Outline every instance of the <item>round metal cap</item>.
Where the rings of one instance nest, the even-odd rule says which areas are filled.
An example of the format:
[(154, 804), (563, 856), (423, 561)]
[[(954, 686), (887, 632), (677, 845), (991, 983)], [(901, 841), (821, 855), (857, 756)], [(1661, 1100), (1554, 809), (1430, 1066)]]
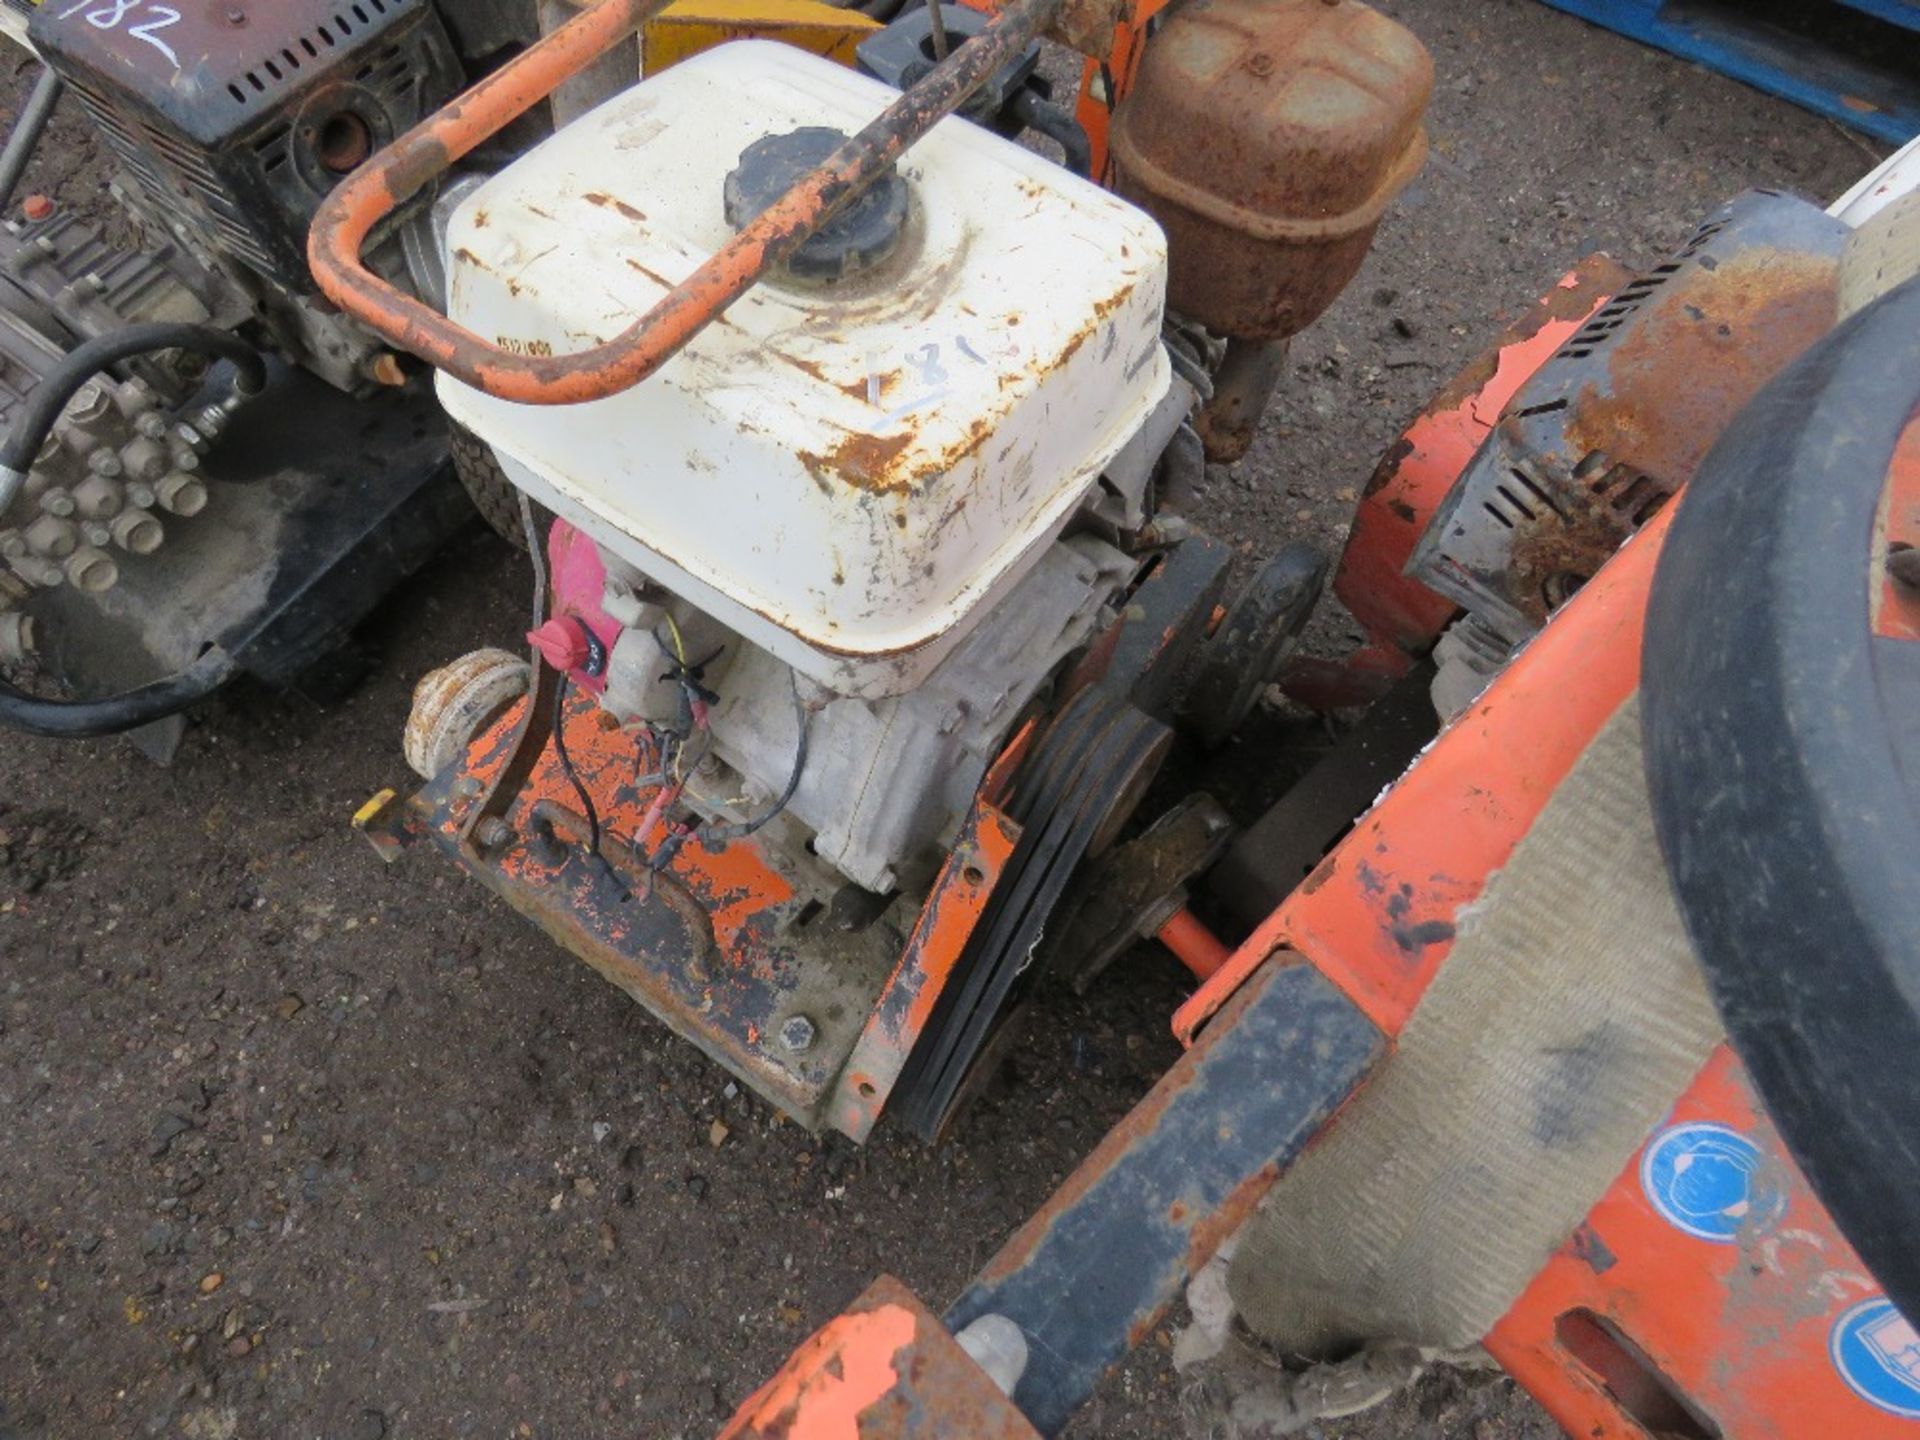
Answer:
[[(835, 281), (870, 267), (889, 256), (900, 238), (908, 213), (908, 188), (902, 176), (890, 169), (789, 256), (786, 269), (797, 278)], [(791, 185), (825, 161), (849, 137), (832, 127), (810, 126), (759, 139), (742, 151), (737, 167), (726, 176), (723, 192), (724, 214), (736, 230), (745, 227), (783, 194)]]

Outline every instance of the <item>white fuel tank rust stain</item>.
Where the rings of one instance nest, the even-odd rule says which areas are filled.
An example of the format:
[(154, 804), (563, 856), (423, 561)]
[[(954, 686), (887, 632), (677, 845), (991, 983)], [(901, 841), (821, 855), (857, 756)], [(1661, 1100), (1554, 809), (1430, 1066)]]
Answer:
[[(937, 125), (899, 167), (909, 186), (909, 217), (894, 254), (835, 285), (766, 282), (741, 299), (645, 385), (602, 402), (560, 409), (514, 406), (440, 379), (448, 411), (495, 446), (510, 476), (606, 547), (810, 677), (842, 693), (875, 698), (912, 689), (1034, 561), (1171, 384), (1159, 336), (1166, 286), (1165, 239), (1150, 217), (1099, 188), (962, 119)], [(619, 333), (732, 235), (722, 210), (722, 182), (752, 141), (811, 124), (857, 131), (895, 97), (881, 84), (783, 45), (744, 41), (707, 52), (644, 82), (566, 129), (469, 196), (448, 235), (454, 318), (470, 329), (570, 353)]]

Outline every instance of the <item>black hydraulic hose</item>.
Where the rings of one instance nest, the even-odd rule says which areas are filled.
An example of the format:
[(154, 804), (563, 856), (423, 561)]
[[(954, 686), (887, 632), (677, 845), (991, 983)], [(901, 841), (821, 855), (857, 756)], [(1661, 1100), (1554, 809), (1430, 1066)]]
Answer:
[(1022, 90), (1015, 96), (1011, 105), (1011, 114), (1025, 126), (1053, 140), (1061, 146), (1063, 167), (1073, 174), (1087, 179), (1091, 174), (1092, 151), (1090, 139), (1071, 111), (1042, 97), (1030, 90)]
[(266, 361), (258, 349), (230, 332), (208, 325), (180, 322), (156, 322), (131, 325), (82, 344), (56, 364), (29, 395), (0, 451), (0, 515), (14, 496), (8, 481), (17, 475), (21, 484), (72, 397), (102, 370), (127, 360), (170, 349), (183, 349), (232, 362), (238, 371), (237, 391), (248, 398), (264, 391), (267, 381)]
[[(12, 505), (61, 414), (74, 395), (94, 376), (116, 363), (158, 351), (184, 349), (231, 361), (237, 369), (236, 392), (243, 396), (259, 395), (267, 384), (267, 362), (256, 348), (228, 332), (209, 326), (186, 323), (152, 323), (129, 326), (81, 345), (52, 368), (28, 398), (0, 452), (0, 517)], [(132, 690), (100, 699), (76, 701), (40, 698), (0, 681), (0, 724), (41, 737), (75, 739), (120, 733), (182, 711), (215, 692), (238, 672), (238, 662), (216, 647), (183, 671)]]
[(14, 194), (65, 89), (63, 79), (50, 69), (45, 69), (32, 91), (0, 155), (0, 214), (10, 209)]
[(215, 647), (181, 672), (120, 694), (99, 700), (69, 701), (46, 699), (28, 694), (0, 679), (0, 723), (27, 734), (56, 739), (86, 739), (118, 734), (177, 713), (212, 695), (238, 672), (238, 663), (224, 651)]

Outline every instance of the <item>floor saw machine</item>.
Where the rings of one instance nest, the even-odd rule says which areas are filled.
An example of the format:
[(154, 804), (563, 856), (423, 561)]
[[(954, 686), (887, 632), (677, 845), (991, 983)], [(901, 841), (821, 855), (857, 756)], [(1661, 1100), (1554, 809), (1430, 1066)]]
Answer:
[[(1917, 759), (1920, 325), (1911, 152), (1831, 211), (1779, 193), (1739, 196), (1647, 275), (1588, 260), (1416, 420), (1365, 491), (1333, 587), (1371, 639), (1343, 662), (1289, 658), (1329, 565), (1291, 545), (1239, 575), (1183, 505), (1200, 465), (1244, 449), (1286, 350), (1353, 275), (1388, 204), (1421, 166), (1431, 63), (1407, 32), (1354, 0), (1031, 0), (790, 15), (784, 45), (739, 18), (673, 37), (664, 0), (600, 0), (351, 169), (316, 212), (311, 274), (340, 316), (438, 371), (438, 395), (536, 562), (528, 656), (481, 650), (420, 683), (404, 744), (425, 788), (375, 797), (355, 821), (384, 856), (433, 845), (798, 1122), (863, 1140), (884, 1114), (932, 1139), (978, 1089), (1043, 975), (1083, 983), (1130, 944), (1157, 935), (1202, 981), (1173, 1024), (1188, 1054), (941, 1318), (886, 1281), (802, 1349), (729, 1433), (789, 1436), (1053, 1434), (1196, 1274), (1194, 1360), (1213, 1435), (1279, 1435), (1376, 1396), (1438, 1354), (1490, 1351), (1574, 1433), (1592, 1437), (1896, 1436), (1920, 1421), (1916, 1176), (1920, 1131), (1900, 1069), (1920, 1039)], [(1206, 795), (1138, 814), (1171, 750), (1230, 735), (1276, 677), (1304, 704), (1367, 711), (1344, 744), (1241, 836)], [(432, 293), (364, 260), (367, 243), (429, 194), (443, 283)], [(1085, 57), (1077, 100), (1057, 98), (1040, 67), (1043, 34)], [(499, 165), (486, 157), (536, 112), (553, 133)]]
[(1582, 1440), (1899, 1440), (1920, 1430), (1920, 1215), (1911, 1065), (1920, 1037), (1920, 235), (1920, 141), (1833, 206), (1756, 191), (1718, 210), (1673, 258), (1638, 277), (1600, 256), (1584, 262), (1420, 413), (1367, 486), (1333, 585), (1370, 639), (1341, 663), (1294, 663), (1282, 682), (1305, 703), (1369, 707), (1341, 743), (1228, 848), (1203, 885), (1208, 917), (1242, 940), (1173, 1016), (1186, 1054), (940, 1315), (885, 1278), (816, 1334), (732, 1420), (726, 1438), (1055, 1435), (1121, 1356), (1156, 1332), (1184, 1288), (1193, 1320), (1172, 1346), (1191, 1436), (1218, 1440), (1318, 1434), (1411, 1381), (1435, 1359), (1502, 1366)]
[[(1248, 713), (1320, 596), (1327, 564), (1311, 547), (1286, 546), (1228, 592), (1229, 550), (1179, 510), (1207, 456), (1243, 448), (1293, 334), (1323, 311), (1359, 266), (1384, 208), (1421, 166), (1431, 61), (1406, 30), (1349, 0), (1215, 0), (1167, 17), (1023, 0), (990, 19), (960, 6), (914, 10), (858, 43), (855, 68), (767, 40), (717, 45), (627, 84), (467, 194), (448, 219), (445, 317), (363, 269), (357, 253), (371, 226), (549, 91), (585, 72), (659, 8), (649, 0), (599, 4), (374, 159), (333, 194), (313, 229), (313, 271), (343, 311), (441, 369), (441, 401), (511, 482), (543, 573), (528, 658), (493, 650), (465, 656), (422, 682), (406, 732), (407, 757), (428, 786), (362, 817), (369, 834), (421, 834), (794, 1119), (864, 1139), (883, 1111), (933, 1137), (998, 1051), (1090, 863), (1111, 852), (1180, 732), (1219, 739)], [(1186, 856), (1140, 903), (1205, 965), (1213, 949), (1177, 894), (1227, 839), (1219, 806), (1195, 801), (1153, 822)], [(1077, 115), (1040, 85), (1038, 36), (1049, 25), (1090, 53)], [(1144, 917), (1104, 915), (1109, 951), (1137, 935)], [(1061, 163), (1012, 141), (1038, 119)]]

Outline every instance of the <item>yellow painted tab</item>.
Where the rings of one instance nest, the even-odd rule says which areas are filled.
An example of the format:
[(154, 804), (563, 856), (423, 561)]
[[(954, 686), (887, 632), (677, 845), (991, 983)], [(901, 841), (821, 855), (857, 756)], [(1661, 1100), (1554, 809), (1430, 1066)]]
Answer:
[(384, 788), (367, 801), (355, 814), (352, 821), (353, 829), (363, 830), (391, 806), (398, 796), (393, 788)]
[(642, 35), (642, 73), (652, 75), (692, 55), (733, 40), (753, 38), (773, 39), (851, 67), (856, 46), (865, 36), (882, 27), (878, 21), (855, 10), (836, 7), (817, 0), (679, 0), (646, 25)]

